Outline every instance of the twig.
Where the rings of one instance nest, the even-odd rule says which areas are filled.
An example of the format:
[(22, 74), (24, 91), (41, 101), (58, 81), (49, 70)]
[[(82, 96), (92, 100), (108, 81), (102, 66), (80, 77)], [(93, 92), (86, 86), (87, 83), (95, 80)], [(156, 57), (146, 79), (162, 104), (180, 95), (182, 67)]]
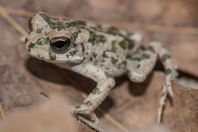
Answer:
[(8, 8), (0, 6), (0, 11), (3, 10), (3, 11), (13, 15), (21, 16), (26, 17), (32, 17), (34, 14), (34, 12), (29, 11), (21, 9), (16, 9)]
[(5, 111), (2, 105), (0, 103), (0, 120), (2, 118), (4, 121), (5, 117)]
[(179, 27), (167, 26), (153, 25), (145, 25), (144, 28), (145, 31), (155, 32), (159, 32), (172, 33), (179, 33), (194, 34), (198, 34), (198, 28), (194, 27)]
[(7, 22), (9, 22), (21, 35), (26, 36), (27, 36), (27, 32), (13, 19), (12, 20), (12, 16), (11, 18), (10, 16), (7, 12), (3, 10), (5, 8), (0, 8), (0, 14), (3, 18), (7, 20)]
[[(143, 27), (144, 32), (145, 31), (154, 32), (171, 33), (179, 33), (194, 34), (198, 34), (198, 28), (194, 27), (182, 27), (168, 26), (164, 26), (153, 24), (146, 24), (142, 25), (138, 23), (125, 22), (125, 23), (105, 21), (101, 21), (100, 23), (107, 23), (120, 27), (124, 28), (129, 27), (139, 27), (137, 26)], [(21, 9), (13, 9), (4, 7), (0, 7), (0, 11), (3, 10), (3, 11), (14, 15), (26, 17), (32, 17), (35, 12), (33, 12)], [(125, 26), (120, 26), (120, 25), (124, 25)], [(89, 20), (92, 21), (94, 20)]]

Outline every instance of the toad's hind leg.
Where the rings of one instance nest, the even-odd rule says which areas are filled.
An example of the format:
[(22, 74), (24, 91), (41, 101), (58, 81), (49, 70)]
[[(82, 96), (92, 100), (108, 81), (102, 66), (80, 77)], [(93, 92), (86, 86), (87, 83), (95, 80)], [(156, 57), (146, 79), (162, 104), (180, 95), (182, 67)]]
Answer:
[(171, 96), (173, 96), (172, 88), (171, 84), (172, 80), (174, 80), (177, 75), (176, 66), (171, 58), (170, 53), (164, 48), (163, 48), (161, 43), (157, 42), (153, 42), (147, 47), (140, 47), (136, 54), (128, 58), (130, 59), (127, 64), (128, 72), (128, 76), (130, 79), (131, 80), (135, 82), (143, 82), (151, 71), (155, 65), (157, 58), (158, 55), (159, 57), (159, 58), (163, 65), (166, 72), (165, 83), (162, 90), (162, 94), (160, 100), (160, 105), (158, 111), (157, 119), (157, 123), (160, 123), (162, 117), (162, 113), (168, 94)]
[(126, 58), (128, 59), (127, 62), (128, 76), (131, 81), (136, 82), (143, 82), (146, 78), (148, 75), (152, 70), (155, 65), (157, 58), (157, 54), (155, 52), (154, 48), (150, 46), (147, 47), (142, 45), (139, 48), (135, 54), (131, 56), (130, 55)]
[(162, 114), (163, 109), (168, 95), (173, 96), (172, 85), (172, 80), (174, 80), (177, 76), (178, 75), (177, 71), (177, 67), (175, 63), (173, 61), (169, 52), (163, 47), (162, 48), (162, 44), (158, 42), (152, 42), (151, 44), (152, 48), (153, 46), (158, 55), (160, 60), (162, 63), (164, 67), (166, 75), (165, 78), (165, 84), (163, 85), (162, 94), (160, 100), (159, 108), (158, 110), (157, 123), (160, 123), (161, 122)]

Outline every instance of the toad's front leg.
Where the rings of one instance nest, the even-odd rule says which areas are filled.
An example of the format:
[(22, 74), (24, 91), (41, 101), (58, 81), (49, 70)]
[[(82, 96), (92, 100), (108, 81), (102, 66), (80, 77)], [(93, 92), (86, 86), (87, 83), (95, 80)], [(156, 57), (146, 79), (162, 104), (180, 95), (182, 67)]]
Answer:
[(110, 91), (115, 84), (115, 82), (113, 78), (108, 76), (103, 70), (91, 64), (83, 64), (76, 66), (71, 69), (76, 72), (81, 74), (82, 75), (94, 80), (97, 84), (95, 88), (92, 91), (87, 97), (84, 101), (82, 105), (74, 107), (72, 111), (74, 113), (89, 114), (99, 106), (102, 102), (109, 94)]

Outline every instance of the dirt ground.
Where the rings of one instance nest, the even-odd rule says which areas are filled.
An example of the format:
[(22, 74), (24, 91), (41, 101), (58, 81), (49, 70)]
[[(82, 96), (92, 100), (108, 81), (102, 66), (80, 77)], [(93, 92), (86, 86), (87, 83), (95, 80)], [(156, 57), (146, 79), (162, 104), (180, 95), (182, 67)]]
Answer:
[[(2, 120), (7, 118), (11, 114), (16, 111), (30, 109), (38, 104), (47, 100), (54, 94), (60, 96), (70, 104), (78, 104), (82, 102), (84, 97), (88, 94), (95, 84), (92, 80), (83, 77), (77, 74), (57, 67), (42, 61), (32, 58), (27, 54), (23, 40), (29, 31), (28, 26), (28, 21), (34, 13), (41, 10), (55, 16), (62, 16), (95, 21), (99, 23), (107, 23), (127, 30), (131, 32), (136, 31), (141, 32), (145, 38), (145, 43), (155, 40), (163, 42), (166, 48), (170, 50), (175, 61), (179, 68), (180, 75), (178, 80), (174, 81), (174, 98), (167, 103), (164, 113), (162, 125), (174, 132), (193, 132), (198, 131), (198, 69), (198, 12), (198, 1), (196, 0), (109, 0), (55, 0), (39, 0), (41, 1), (31, 0), (0, 0), (0, 34), (0, 113), (2, 113)], [(146, 131), (154, 125), (156, 121), (156, 114), (164, 78), (164, 75), (159, 67), (156, 67), (155, 70), (144, 83), (138, 84), (132, 83), (125, 76), (116, 79), (116, 86), (112, 91), (110, 95), (96, 111), (101, 121), (100, 127), (109, 132), (123, 132), (134, 131), (146, 128)], [(79, 132), (90, 132), (93, 131), (81, 123), (74, 121)], [(48, 112), (49, 116), (53, 115), (53, 112)], [(55, 107), (61, 107), (61, 104), (58, 106), (54, 104)], [(28, 129), (25, 125), (23, 129)], [(19, 119), (21, 123), (24, 121)]]

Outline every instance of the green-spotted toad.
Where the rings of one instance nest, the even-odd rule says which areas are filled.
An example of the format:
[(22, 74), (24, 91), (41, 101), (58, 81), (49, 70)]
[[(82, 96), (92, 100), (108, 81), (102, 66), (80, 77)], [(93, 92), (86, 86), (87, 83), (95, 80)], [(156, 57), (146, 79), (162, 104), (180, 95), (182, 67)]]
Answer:
[(91, 113), (109, 94), (115, 83), (114, 78), (122, 75), (127, 74), (130, 80), (134, 82), (143, 82), (154, 67), (157, 59), (159, 58), (165, 68), (166, 74), (165, 83), (162, 92), (162, 96), (160, 100), (160, 106), (159, 106), (157, 122), (160, 122), (162, 113), (163, 106), (168, 94), (172, 95), (171, 82), (177, 75), (176, 66), (171, 58), (170, 53), (158, 42), (151, 42), (148, 46), (142, 45), (142, 36), (137, 33), (129, 33), (127, 32), (108, 25), (102, 25), (80, 20), (68, 19), (59, 19), (53, 18), (42, 12), (38, 12), (30, 21), (31, 31), (26, 40), (26, 46), (29, 54), (34, 57), (57, 65), (75, 72), (92, 79), (97, 83), (97, 85), (80, 106), (72, 107), (72, 112), (76, 113), (87, 114)]

